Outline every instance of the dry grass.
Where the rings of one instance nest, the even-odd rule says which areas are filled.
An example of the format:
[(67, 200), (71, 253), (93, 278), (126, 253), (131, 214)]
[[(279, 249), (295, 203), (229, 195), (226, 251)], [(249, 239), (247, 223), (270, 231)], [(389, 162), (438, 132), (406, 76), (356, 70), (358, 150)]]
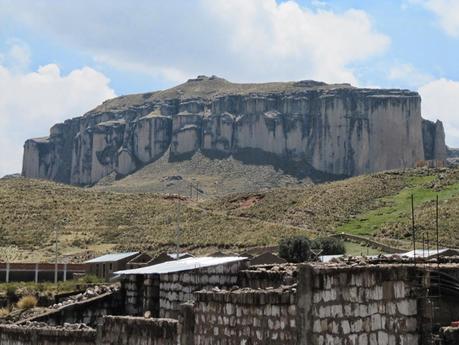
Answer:
[(9, 309), (7, 308), (0, 308), (0, 318), (2, 318), (8, 316), (10, 313)]
[(379, 173), (321, 185), (274, 189), (269, 191), (236, 195), (198, 202), (149, 193), (119, 193), (73, 187), (45, 181), (22, 179), (0, 180), (0, 242), (4, 245), (16, 244), (24, 253), (32, 253), (44, 259), (53, 256), (54, 226), (59, 228), (60, 247), (64, 254), (75, 254), (91, 251), (97, 253), (116, 250), (143, 250), (153, 254), (176, 246), (176, 218), (178, 213), (181, 232), (180, 241), (183, 248), (201, 253), (225, 249), (229, 251), (256, 246), (275, 245), (284, 237), (299, 235), (313, 236), (342, 231), (387, 239), (405, 239), (409, 223), (409, 213), (407, 207), (407, 196), (414, 192), (417, 198), (418, 229), (432, 229), (434, 206), (431, 201), (438, 192), (441, 197), (441, 239), (447, 246), (459, 246), (459, 240), (456, 234), (459, 224), (459, 170), (438, 171), (428, 170), (418, 170), (406, 172)]
[(17, 307), (22, 310), (31, 309), (37, 306), (38, 301), (36, 297), (31, 295), (29, 295), (21, 298), (17, 303)]

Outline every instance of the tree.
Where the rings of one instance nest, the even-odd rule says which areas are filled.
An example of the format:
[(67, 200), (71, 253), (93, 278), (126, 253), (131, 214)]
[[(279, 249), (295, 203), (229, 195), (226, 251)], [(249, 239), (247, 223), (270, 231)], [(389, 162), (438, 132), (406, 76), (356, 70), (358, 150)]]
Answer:
[(311, 257), (310, 241), (306, 237), (298, 236), (284, 239), (280, 241), (279, 246), (279, 254), (281, 258), (283, 258), (289, 262), (298, 263), (308, 261)]
[(340, 255), (345, 254), (346, 250), (345, 249), (344, 242), (341, 240), (337, 238), (333, 237), (329, 237), (325, 238), (318, 238), (312, 241), (311, 246), (312, 249), (322, 250), (320, 255)]

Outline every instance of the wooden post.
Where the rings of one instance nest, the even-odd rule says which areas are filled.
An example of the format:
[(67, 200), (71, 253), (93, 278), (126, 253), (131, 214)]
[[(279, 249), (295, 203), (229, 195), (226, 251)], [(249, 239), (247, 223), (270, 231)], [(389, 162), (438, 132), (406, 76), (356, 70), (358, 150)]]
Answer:
[(38, 284), (38, 279), (39, 269), (39, 265), (37, 262), (35, 265), (35, 279), (34, 279), (36, 284)]
[(6, 264), (6, 283), (9, 283), (10, 266), (9, 260)]

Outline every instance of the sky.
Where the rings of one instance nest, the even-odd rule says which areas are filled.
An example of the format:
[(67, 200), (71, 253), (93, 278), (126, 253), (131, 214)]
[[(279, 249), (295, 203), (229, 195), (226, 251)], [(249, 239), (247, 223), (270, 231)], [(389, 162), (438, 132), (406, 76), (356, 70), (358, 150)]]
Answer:
[(459, 148), (459, 0), (391, 0), (379, 1), (357, 0), (161, 0), (122, 1), (118, 0), (35, 0), (0, 0), (0, 176), (21, 171), (23, 142), (28, 138), (46, 136), (53, 124), (81, 115), (109, 98), (125, 94), (147, 92), (174, 86), (198, 75), (216, 75), (235, 82), (254, 82), (314, 79), (331, 83), (347, 82), (360, 87), (405, 88), (418, 91), (422, 98), (422, 116), (432, 120), (441, 119), (445, 126), (448, 145)]

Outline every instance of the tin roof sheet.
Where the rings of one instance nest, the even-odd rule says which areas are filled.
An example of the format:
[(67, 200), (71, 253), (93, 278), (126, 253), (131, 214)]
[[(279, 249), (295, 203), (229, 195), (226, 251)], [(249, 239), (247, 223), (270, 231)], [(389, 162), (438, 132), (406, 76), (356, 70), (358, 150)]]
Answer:
[(125, 275), (134, 274), (162, 274), (178, 272), (191, 270), (219, 265), (234, 262), (248, 260), (244, 257), (232, 256), (234, 257), (191, 257), (183, 259), (165, 262), (160, 264), (145, 267), (134, 269), (126, 270), (115, 272), (115, 274)]
[(94, 258), (85, 262), (86, 263), (94, 263), (109, 262), (113, 262), (128, 258), (131, 256), (137, 255), (140, 253), (138, 252), (127, 252), (125, 253), (113, 253)]

